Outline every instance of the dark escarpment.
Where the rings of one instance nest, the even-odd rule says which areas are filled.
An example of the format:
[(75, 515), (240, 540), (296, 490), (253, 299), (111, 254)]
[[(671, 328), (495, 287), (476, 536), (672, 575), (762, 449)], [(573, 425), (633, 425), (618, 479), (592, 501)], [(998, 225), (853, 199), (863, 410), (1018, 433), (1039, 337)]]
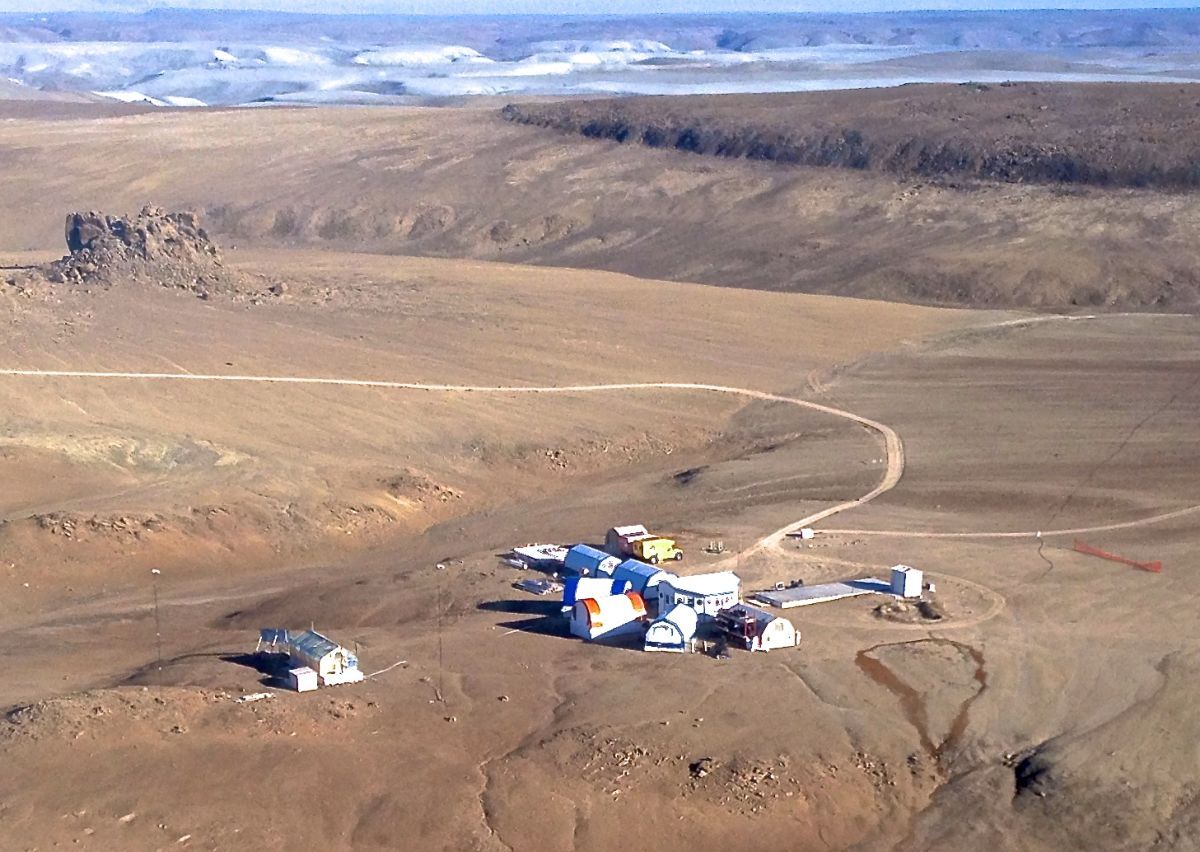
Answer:
[(809, 166), (837, 167), (935, 178), (1191, 190), (1200, 187), (1200, 85), (1156, 85), (1094, 84), (1059, 86), (1028, 83), (970, 84), (956, 86), (908, 85), (890, 89), (744, 96), (650, 97), (507, 105), (502, 113), (508, 120), (592, 137), (715, 156)]

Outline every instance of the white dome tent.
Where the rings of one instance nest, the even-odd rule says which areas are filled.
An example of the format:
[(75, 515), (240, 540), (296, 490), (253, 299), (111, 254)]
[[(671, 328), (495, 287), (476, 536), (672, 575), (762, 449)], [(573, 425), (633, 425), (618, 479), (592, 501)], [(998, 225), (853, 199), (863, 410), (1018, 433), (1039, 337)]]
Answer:
[(690, 650), (692, 641), (695, 635), (698, 619), (695, 609), (683, 604), (677, 604), (650, 624), (644, 640), (644, 650), (681, 653)]

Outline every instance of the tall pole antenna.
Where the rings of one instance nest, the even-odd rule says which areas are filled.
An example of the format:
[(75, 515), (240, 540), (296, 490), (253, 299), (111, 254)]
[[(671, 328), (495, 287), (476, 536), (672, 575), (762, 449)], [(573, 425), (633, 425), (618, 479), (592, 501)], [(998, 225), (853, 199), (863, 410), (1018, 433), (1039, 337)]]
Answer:
[(446, 566), (442, 563), (437, 563), (436, 567), (437, 575), (437, 634), (438, 670), (437, 701), (444, 703), (443, 680), (443, 615), (442, 592), (442, 574)]
[(158, 578), (162, 572), (158, 568), (151, 569), (152, 579), (156, 641), (157, 661), (157, 671), (162, 672), (162, 657), (161, 624), (159, 606), (158, 583)]

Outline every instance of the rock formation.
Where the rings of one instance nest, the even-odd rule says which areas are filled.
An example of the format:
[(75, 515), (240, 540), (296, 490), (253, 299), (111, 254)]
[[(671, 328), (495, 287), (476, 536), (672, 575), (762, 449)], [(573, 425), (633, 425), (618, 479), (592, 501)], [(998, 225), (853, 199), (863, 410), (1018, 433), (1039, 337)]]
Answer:
[(67, 214), (65, 226), (65, 236), (70, 254), (39, 269), (51, 283), (94, 285), (108, 287), (133, 281), (155, 283), (165, 287), (189, 290), (204, 299), (212, 293), (237, 293), (258, 288), (246, 288), (240, 277), (223, 266), (219, 250), (199, 223), (197, 214), (186, 212), (169, 213), (147, 205), (135, 216), (115, 216), (94, 212)]

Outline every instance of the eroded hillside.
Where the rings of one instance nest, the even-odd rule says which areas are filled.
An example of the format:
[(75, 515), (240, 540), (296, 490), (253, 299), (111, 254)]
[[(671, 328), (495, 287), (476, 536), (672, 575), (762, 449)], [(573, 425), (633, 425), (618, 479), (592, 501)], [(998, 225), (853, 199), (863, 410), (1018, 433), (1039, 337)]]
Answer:
[(969, 178), (1009, 182), (1190, 189), (1199, 186), (1200, 85), (1086, 84), (1064, 86), (1033, 83), (965, 84), (957, 85), (911, 85), (894, 88), (741, 96), (579, 100), (506, 106), (502, 114), (510, 121), (605, 139), (716, 156), (768, 161), (788, 165), (829, 166), (942, 179)]
[[(18, 119), (0, 127), (0, 157), (15, 204), (0, 212), (3, 249), (58, 250), (62, 210), (99, 207), (136, 210), (148, 202), (199, 212), (225, 246), (301, 246), (603, 269), (649, 277), (772, 290), (824, 293), (931, 304), (1006, 307), (1190, 310), (1200, 304), (1200, 251), (1194, 238), (1200, 219), (1191, 193), (1072, 184), (1039, 185), (905, 176), (867, 170), (792, 167), (769, 162), (692, 155), (556, 133), (503, 121), (495, 104), (463, 109), (293, 110), (164, 113), (104, 118)], [(954, 89), (951, 102), (996, 94)]]

